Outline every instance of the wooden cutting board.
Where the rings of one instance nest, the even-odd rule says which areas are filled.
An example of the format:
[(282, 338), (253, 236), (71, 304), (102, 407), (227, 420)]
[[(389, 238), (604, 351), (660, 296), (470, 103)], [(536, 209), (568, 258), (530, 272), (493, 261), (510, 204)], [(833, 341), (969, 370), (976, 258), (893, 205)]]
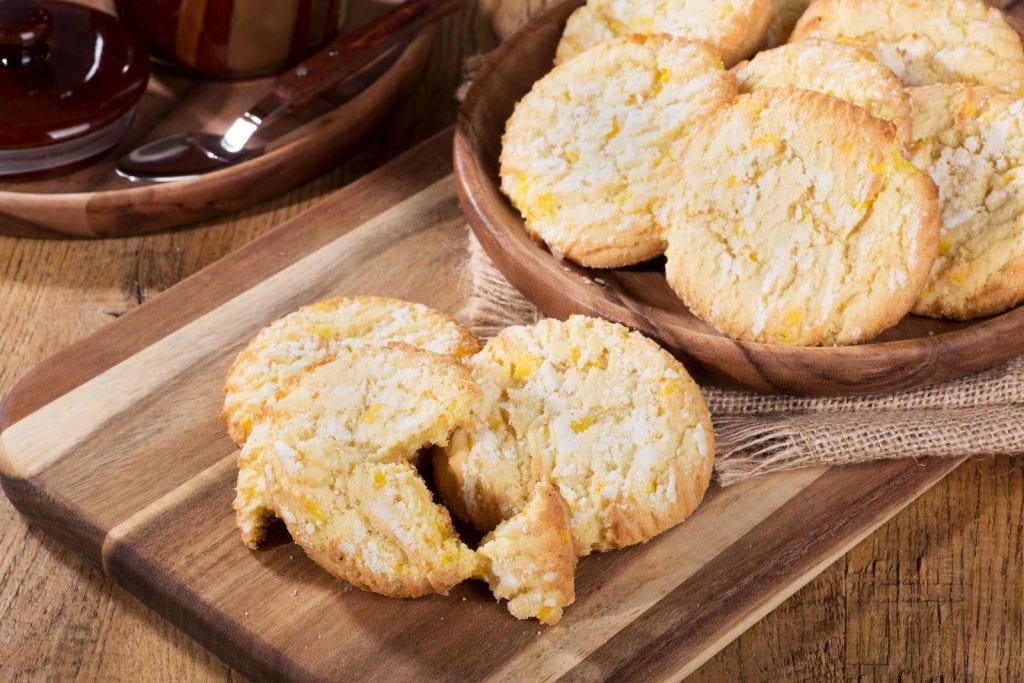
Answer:
[(902, 461), (768, 476), (725, 489), (714, 486), (693, 518), (644, 546), (583, 558), (577, 573), (577, 600), (556, 628), (514, 620), (480, 583), (467, 582), (443, 596), (397, 601), (362, 592), (324, 573), (280, 532), (261, 550), (252, 553), (240, 543), (231, 508), (236, 451), (217, 419), (224, 373), (233, 357), (260, 326), (306, 302), (336, 294), (374, 294), (403, 297), (457, 313), (466, 296), (460, 276), (468, 236), (451, 175), (451, 133), (447, 131), (40, 365), (15, 388), (0, 410), (0, 477), (7, 495), (30, 520), (72, 548), (238, 670), (255, 679), (358, 680), (467, 678), (528, 679), (616, 677), (675, 678), (690, 672), (957, 465), (959, 461)]

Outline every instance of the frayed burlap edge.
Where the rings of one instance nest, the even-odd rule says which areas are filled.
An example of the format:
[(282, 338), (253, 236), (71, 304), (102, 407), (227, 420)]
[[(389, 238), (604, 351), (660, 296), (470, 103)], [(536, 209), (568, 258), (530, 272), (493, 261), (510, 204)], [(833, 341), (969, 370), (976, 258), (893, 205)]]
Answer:
[(464, 291), (470, 292), (467, 302), (454, 316), (481, 340), (488, 340), (507, 326), (537, 322), (543, 317), (539, 310), (518, 291), (495, 267), (479, 242), (470, 232), (468, 236), (467, 257), (462, 273)]
[[(729, 485), (761, 474), (821, 465), (850, 464), (890, 458), (958, 457), (1003, 454), (1017, 455), (1024, 451), (1024, 358), (1020, 357), (977, 375), (919, 389), (877, 396), (820, 398), (766, 395), (708, 387), (703, 390), (715, 421), (716, 447), (716, 477), (721, 485)], [(488, 339), (509, 325), (534, 323), (544, 316), (498, 271), (474, 236), (469, 232), (463, 284), (470, 297), (457, 317), (482, 339)]]
[(729, 416), (715, 419), (717, 446), (715, 470), (719, 483), (727, 485), (761, 474), (811, 466), (852, 464), (881, 459), (902, 458), (985, 456), (1020, 453), (1024, 442), (1024, 405), (1007, 405), (999, 407), (915, 410), (867, 410), (856, 413), (807, 413), (766, 417)]

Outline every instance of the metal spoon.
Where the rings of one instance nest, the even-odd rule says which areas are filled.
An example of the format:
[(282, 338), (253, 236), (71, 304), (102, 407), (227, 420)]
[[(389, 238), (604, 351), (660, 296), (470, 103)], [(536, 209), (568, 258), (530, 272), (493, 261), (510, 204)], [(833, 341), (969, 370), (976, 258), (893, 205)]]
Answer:
[[(247, 146), (259, 129), (287, 112), (301, 109), (344, 82), (343, 98), (352, 97), (367, 87), (397, 59), (408, 40), (424, 27), (456, 10), (462, 0), (408, 0), (391, 12), (349, 34), (336, 39), (311, 57), (276, 78), (272, 84), (272, 92), (239, 117), (222, 136), (195, 132), (175, 134), (141, 146), (121, 158), (116, 165), (118, 175), (135, 182), (167, 182), (188, 179), (259, 156), (264, 150)], [(378, 59), (390, 49), (392, 53)]]

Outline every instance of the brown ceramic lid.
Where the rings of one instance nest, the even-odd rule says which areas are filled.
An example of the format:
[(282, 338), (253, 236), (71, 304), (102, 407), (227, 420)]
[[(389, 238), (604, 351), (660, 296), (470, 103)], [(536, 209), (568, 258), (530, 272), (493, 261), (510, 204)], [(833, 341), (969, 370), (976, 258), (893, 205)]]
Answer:
[(147, 56), (140, 40), (112, 16), (87, 7), (55, 0), (0, 0), (0, 114), (0, 150), (25, 150), (63, 144), (75, 139), (92, 135), (118, 121), (123, 121), (145, 90), (149, 73)]

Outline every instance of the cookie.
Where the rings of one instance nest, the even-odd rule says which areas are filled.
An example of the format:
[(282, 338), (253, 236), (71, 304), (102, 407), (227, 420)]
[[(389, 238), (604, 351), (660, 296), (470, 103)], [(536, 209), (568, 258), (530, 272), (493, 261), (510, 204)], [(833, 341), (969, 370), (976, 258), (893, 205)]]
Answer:
[[(398, 342), (382, 347), (365, 345), (304, 373), (254, 427), (239, 456), (240, 476), (234, 505), (244, 542), (254, 548), (262, 539), (266, 520), (271, 514), (283, 520), (294, 540), (322, 567), (364, 589), (396, 597), (413, 597), (432, 592), (442, 592), (474, 573), (476, 555), (458, 539), (446, 510), (432, 501), (431, 493), (409, 461), (421, 447), (446, 444), (451, 431), (468, 418), (471, 406), (480, 399), (480, 391), (461, 362)], [(263, 490), (250, 490), (242, 474), (260, 471)]]
[(687, 39), (706, 42), (718, 52), (725, 63), (731, 66), (753, 53), (764, 39), (771, 16), (771, 0), (609, 0), (590, 0), (569, 16), (556, 53), (555, 63), (561, 65), (601, 42), (632, 34), (667, 34)]
[(572, 513), (572, 530), (577, 553), (583, 555), (644, 542), (685, 519), (699, 503), (709, 483), (714, 455), (711, 419), (699, 390), (680, 363), (654, 342), (622, 326), (594, 318), (574, 316), (564, 322), (548, 319), (531, 326), (509, 327), (491, 340), (470, 362), (472, 373), (484, 393), (469, 422), (453, 433), (449, 445), (434, 457), (435, 482), (452, 513), (485, 531), (524, 510), (537, 481), (550, 480), (566, 500)]
[(500, 524), (483, 539), (477, 550), (479, 576), (487, 581), (496, 598), (507, 600), (509, 612), (518, 619), (536, 618), (542, 623), (550, 625), (558, 624), (564, 607), (574, 602), (574, 576), (577, 558), (572, 539), (570, 508), (555, 486), (546, 481), (536, 483), (530, 499), (522, 511)]
[(328, 537), (328, 545), (318, 545), (318, 550), (327, 553), (316, 561), (330, 569), (340, 562), (344, 577), (351, 576), (350, 567), (356, 565), (358, 585), (374, 592), (395, 596), (415, 597), (428, 593), (442, 593), (473, 575), (478, 561), (474, 552), (461, 542), (453, 526), (448, 511), (434, 501), (433, 495), (413, 465), (408, 462), (392, 463), (363, 463), (353, 468), (346, 483), (352, 510), (340, 519), (338, 528)]
[(700, 120), (722, 109), (735, 95), (734, 76), (723, 69), (717, 55), (708, 47), (661, 35), (627, 37), (597, 46), (582, 59), (564, 63), (539, 80), (517, 105), (506, 126), (500, 160), (501, 188), (523, 216), (528, 233), (549, 245), (552, 253), (590, 267), (616, 267), (640, 262), (661, 254), (665, 248), (660, 227), (652, 215), (652, 206), (659, 201), (674, 161), (685, 138)]
[(787, 42), (798, 20), (810, 4), (810, 0), (771, 0), (771, 17), (762, 48), (767, 49), (774, 48)]
[(998, 313), (1024, 301), (1024, 100), (991, 88), (956, 85), (937, 85), (910, 89), (914, 113), (912, 161), (929, 172), (938, 187), (942, 221), (937, 257), (919, 301), (912, 307), (915, 313), (936, 317), (967, 319)]
[(683, 156), (673, 192), (665, 203), (668, 242), (666, 272), (669, 284), (695, 314), (731, 337), (750, 341), (796, 345), (837, 345), (866, 341), (902, 318), (917, 298), (936, 255), (939, 217), (937, 192), (930, 178), (906, 159), (892, 126), (847, 102), (810, 91), (771, 88), (740, 96), (734, 106), (694, 135)]
[(815, 91), (836, 97), (864, 108), (877, 117), (890, 122), (896, 127), (898, 138), (904, 144), (909, 142), (911, 129), (910, 102), (901, 82), (890, 69), (879, 63), (866, 49), (819, 39), (809, 39), (758, 53), (749, 61), (737, 65), (733, 70), (736, 75), (739, 92), (747, 93), (762, 89), (791, 87)]
[(227, 374), (224, 405), (220, 416), (227, 424), (231, 437), (240, 447), (264, 408), (272, 404), (291, 378), (301, 373), (303, 369), (326, 358), (368, 342), (384, 343), (399, 341), (439, 353), (465, 358), (479, 350), (479, 342), (448, 315), (418, 304), (380, 297), (337, 297), (305, 306), (264, 328), (237, 357)]
[(815, 0), (798, 21), (789, 42), (815, 37), (860, 45), (867, 48), (908, 86), (963, 82), (968, 84), (994, 86), (1017, 92), (1024, 84), (1024, 53), (1020, 38), (998, 9), (989, 7), (979, 0)]

